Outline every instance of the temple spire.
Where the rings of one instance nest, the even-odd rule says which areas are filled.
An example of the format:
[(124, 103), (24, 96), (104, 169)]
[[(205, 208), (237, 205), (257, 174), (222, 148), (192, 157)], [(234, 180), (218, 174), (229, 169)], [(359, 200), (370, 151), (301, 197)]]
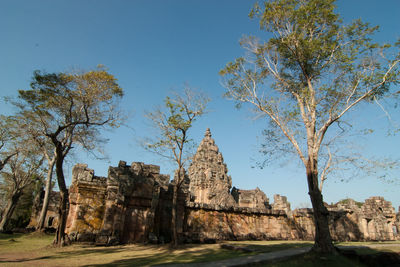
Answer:
[(207, 137), (211, 138), (211, 135), (210, 128), (207, 128), (205, 133), (205, 137)]
[(193, 202), (198, 203), (218, 205), (232, 207), (236, 205), (236, 202), (230, 192), (232, 185), (231, 177), (227, 174), (228, 170), (226, 165), (224, 162), (223, 157), (211, 135), (211, 131), (208, 127), (205, 132), (205, 135), (199, 146), (190, 166), (189, 165), (188, 174), (190, 181), (189, 190), (193, 198)]

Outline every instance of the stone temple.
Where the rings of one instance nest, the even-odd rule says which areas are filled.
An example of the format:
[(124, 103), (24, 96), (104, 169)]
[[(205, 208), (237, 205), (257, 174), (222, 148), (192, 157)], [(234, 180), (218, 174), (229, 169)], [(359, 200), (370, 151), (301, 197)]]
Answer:
[[(314, 240), (314, 229), (312, 209), (291, 209), (285, 196), (274, 195), (274, 202), (270, 203), (266, 195), (258, 188), (251, 190), (244, 190), (232, 187), (232, 181), (222, 155), (212, 137), (208, 128), (201, 142), (186, 175), (185, 183), (181, 186), (178, 196), (178, 235), (181, 242), (208, 242), (218, 240), (243, 240), (247, 239), (262, 240), (278, 239), (291, 240)], [(160, 174), (160, 167), (137, 162), (128, 165), (123, 161), (116, 167), (109, 167), (108, 177), (98, 177), (84, 164), (77, 164), (73, 169), (72, 183), (69, 189), (70, 195), (69, 212), (66, 231), (71, 241), (84, 242), (92, 242), (98, 244), (114, 244), (139, 242), (162, 243), (171, 241), (171, 228), (172, 182), (169, 176)], [(356, 202), (350, 199), (328, 206), (331, 233), (334, 240), (400, 240), (400, 216), (389, 202), (380, 197), (371, 197), (363, 203)], [(40, 198), (34, 208), (40, 211)], [(37, 212), (33, 211), (32, 221), (36, 220)], [(46, 220), (54, 224), (54, 220), (50, 217)], [(49, 216), (55, 216), (51, 211)]]

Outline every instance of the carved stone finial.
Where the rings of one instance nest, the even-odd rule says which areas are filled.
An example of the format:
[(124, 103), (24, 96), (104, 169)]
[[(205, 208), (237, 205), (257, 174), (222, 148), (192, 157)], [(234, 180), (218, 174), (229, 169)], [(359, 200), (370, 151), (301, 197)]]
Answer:
[(205, 137), (211, 137), (211, 135), (210, 128), (207, 128), (205, 133)]

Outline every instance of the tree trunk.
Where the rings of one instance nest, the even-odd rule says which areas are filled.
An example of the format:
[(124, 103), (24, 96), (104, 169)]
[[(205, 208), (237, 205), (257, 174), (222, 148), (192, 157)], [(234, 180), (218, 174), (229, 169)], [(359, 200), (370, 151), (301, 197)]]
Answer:
[(54, 245), (59, 246), (64, 246), (68, 244), (68, 241), (65, 236), (65, 232), (67, 216), (67, 214), (68, 191), (66, 189), (65, 191), (60, 189), (60, 202), (58, 212), (59, 213), (58, 220), (58, 226), (56, 232), (56, 236), (54, 241)]
[(3, 214), (3, 217), (0, 223), (0, 232), (3, 232), (7, 230), (8, 225), (9, 221), (11, 218), (17, 205), (19, 199), (21, 195), (21, 193), (20, 193), (16, 192), (18, 193), (13, 193), (13, 194), (9, 200)]
[[(329, 229), (328, 218), (329, 213), (323, 202), (323, 198), (321, 192), (318, 187), (318, 173), (316, 161), (309, 160), (306, 168), (309, 191), (310, 198), (312, 203), (314, 219), (315, 227), (315, 242), (313, 248), (313, 250), (319, 253), (336, 253), (336, 249), (333, 245), (332, 240)], [(313, 162), (313, 164), (310, 163)]]
[(51, 186), (53, 170), (55, 162), (55, 160), (54, 159), (49, 162), (49, 163), (46, 182), (45, 195), (43, 201), (42, 209), (40, 215), (38, 223), (36, 227), (37, 232), (38, 231), (42, 231), (45, 227), (45, 221), (47, 213), (49, 202), (51, 190)]
[(58, 212), (58, 226), (56, 232), (56, 236), (53, 244), (57, 246), (65, 246), (68, 242), (65, 237), (65, 232), (67, 216), (68, 192), (66, 187), (64, 175), (63, 170), (63, 160), (64, 158), (62, 152), (61, 143), (56, 148), (56, 172), (58, 184), (60, 192), (60, 200)]
[(177, 225), (177, 207), (178, 189), (178, 181), (173, 185), (173, 189), (172, 206), (172, 216), (171, 220), (172, 236), (172, 246), (175, 247), (178, 245)]

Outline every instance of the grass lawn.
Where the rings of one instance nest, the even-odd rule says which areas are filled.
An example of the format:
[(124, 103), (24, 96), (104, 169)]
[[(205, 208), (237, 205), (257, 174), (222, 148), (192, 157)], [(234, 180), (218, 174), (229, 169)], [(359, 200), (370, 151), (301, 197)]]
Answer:
[(358, 254), (373, 254), (379, 252), (391, 252), (400, 253), (400, 241), (387, 241), (383, 242), (339, 242), (334, 245), (345, 248), (347, 247), (356, 250)]
[[(264, 264), (265, 265), (260, 264), (259, 266), (282, 267), (290, 266), (313, 267), (317, 267), (321, 266), (328, 267), (333, 266), (343, 267), (347, 266), (351, 267), (364, 266), (368, 266), (361, 262), (357, 259), (350, 259), (342, 255), (330, 256), (332, 255), (322, 256), (311, 252), (306, 254), (287, 259), (282, 261), (270, 263), (268, 265)], [(354, 250), (359, 255), (368, 255), (377, 254), (381, 252), (391, 252), (400, 253), (400, 241), (387, 241), (383, 242), (338, 242), (334, 244), (343, 250), (345, 249)]]
[[(239, 242), (233, 241), (225, 242), (230, 245), (250, 248), (253, 252), (246, 252), (229, 250), (220, 248), (220, 244), (193, 244), (183, 245), (175, 249), (171, 249), (168, 245), (144, 245), (138, 244), (107, 247), (99, 247), (88, 245), (76, 244), (61, 248), (56, 248), (51, 246), (53, 235), (49, 235), (33, 233), (31, 234), (16, 234), (10, 235), (0, 234), (0, 266), (94, 266), (98, 265), (105, 266), (147, 266), (160, 264), (179, 263), (207, 262), (280, 250), (300, 247), (311, 246), (313, 242), (301, 241), (243, 241)], [(291, 262), (286, 261), (286, 265), (272, 265), (270, 266), (320, 266), (322, 265), (306, 265), (307, 263), (322, 260), (323, 266), (347, 266), (346, 258), (343, 258), (339, 265), (328, 265), (324, 264), (336, 260), (328, 258), (313, 258), (312, 254), (308, 254), (292, 259), (294, 265), (287, 265)], [(375, 246), (376, 243), (342, 243), (339, 245), (362, 246)], [(400, 242), (395, 243), (390, 243), (389, 249), (400, 250)], [(371, 251), (377, 251), (377, 248), (372, 248)], [(296, 262), (302, 263), (300, 265), (296, 265)]]

